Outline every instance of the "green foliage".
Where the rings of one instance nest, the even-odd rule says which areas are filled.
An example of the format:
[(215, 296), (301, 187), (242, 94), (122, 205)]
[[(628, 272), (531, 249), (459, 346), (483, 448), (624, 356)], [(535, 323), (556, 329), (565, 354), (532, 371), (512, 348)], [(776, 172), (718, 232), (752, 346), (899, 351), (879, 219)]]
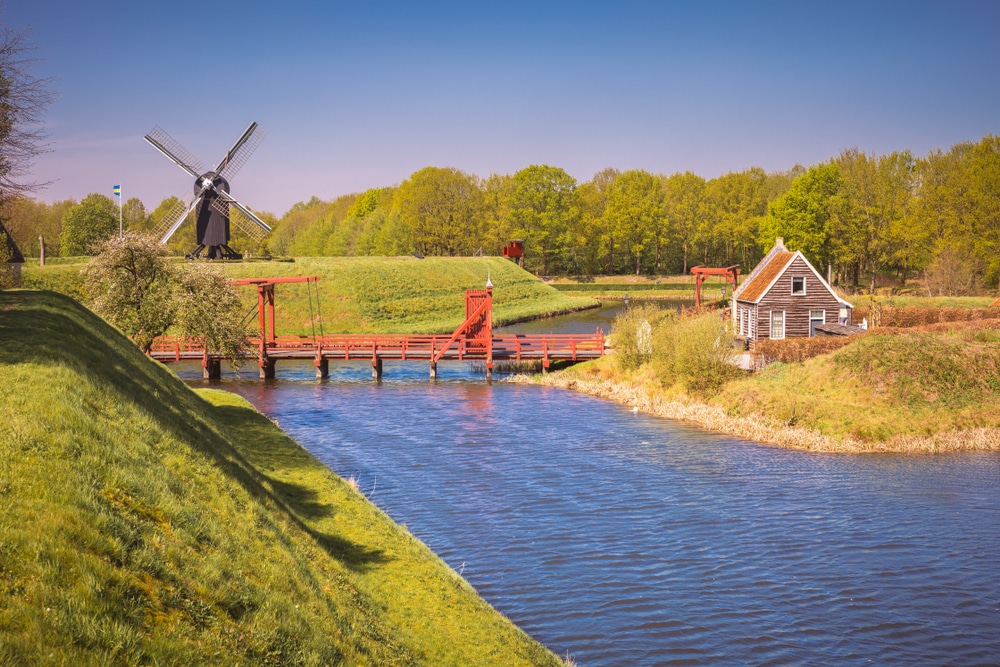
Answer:
[(80, 203), (69, 208), (63, 217), (60, 235), (60, 255), (69, 256), (93, 254), (97, 245), (118, 231), (119, 223), (118, 207), (110, 197), (96, 193), (92, 193), (83, 199)]
[(734, 336), (729, 318), (723, 319), (718, 312), (711, 312), (693, 317), (671, 317), (662, 319), (654, 332), (654, 348), (652, 363), (657, 377), (665, 387), (680, 382), (691, 394), (704, 396), (716, 392), (727, 382), (740, 376), (741, 372), (732, 364)]
[(46, 292), (0, 292), (0, 406), (0, 664), (222, 664), (245, 665), (398, 664), (560, 664), (556, 658), (477, 597), (469, 585), (418, 541), (236, 395), (219, 391), (197, 394), (97, 317), (66, 298)]
[(679, 315), (671, 309), (660, 309), (653, 305), (646, 304), (628, 308), (616, 317), (612, 329), (612, 344), (618, 367), (626, 371), (633, 371), (648, 364), (663, 387), (670, 387), (679, 384), (691, 394), (706, 395), (717, 391), (729, 381), (738, 377), (742, 374), (732, 363), (734, 337), (728, 320), (723, 320), (716, 311), (692, 317)]
[(166, 259), (167, 251), (163, 245), (149, 236), (130, 231), (123, 237), (114, 236), (100, 243), (96, 256), (83, 268), (84, 282), (82, 290), (90, 306), (94, 311), (135, 341), (142, 351), (148, 351), (154, 339), (167, 331), (174, 319), (176, 273)]
[(840, 195), (843, 182), (838, 165), (834, 161), (812, 167), (794, 181), (788, 191), (770, 205), (767, 217), (761, 220), (758, 239), (761, 248), (767, 250), (774, 244), (775, 238), (783, 237), (788, 248), (802, 251), (814, 266), (823, 267), (833, 259), (831, 213), (831, 201)]
[(641, 273), (643, 255), (651, 243), (655, 246), (657, 269), (660, 262), (660, 241), (666, 237), (666, 219), (664, 209), (664, 193), (661, 180), (645, 171), (633, 170), (620, 173), (610, 184), (607, 191), (607, 202), (603, 216), (608, 220), (607, 227), (614, 229), (614, 235), (630, 256), (637, 276)]
[(509, 204), (509, 214), (514, 224), (513, 234), (523, 239), (531, 250), (525, 263), (546, 276), (550, 267), (554, 268), (564, 246), (566, 232), (579, 216), (575, 193), (576, 180), (560, 168), (546, 165), (531, 165), (513, 175), (513, 190)]
[(44, 238), (47, 259), (58, 257), (60, 249), (59, 239), (63, 217), (69, 208), (77, 203), (72, 200), (58, 201), (50, 204), (21, 196), (7, 203), (7, 219), (3, 222), (26, 258), (39, 256), (39, 235)]
[(393, 211), (399, 215), (400, 221), (411, 229), (414, 246), (420, 254), (452, 256), (472, 254), (478, 247), (477, 241), (481, 236), (479, 211), (481, 195), (476, 178), (453, 168), (427, 167), (416, 172), (400, 185), (393, 198)]
[(203, 340), (206, 349), (227, 359), (238, 368), (244, 352), (248, 349), (250, 332), (242, 322), (246, 309), (241, 302), (239, 290), (223, 273), (222, 269), (197, 261), (178, 274), (179, 279), (172, 303), (176, 309), (176, 318), (174, 323), (181, 334)]
[[(767, 173), (756, 167), (707, 180), (690, 172), (663, 175), (605, 169), (580, 185), (558, 166), (532, 165), (513, 174), (493, 174), (485, 179), (450, 168), (428, 167), (416, 171), (398, 188), (377, 188), (327, 201), (316, 198), (296, 204), (278, 221), (263, 247), (235, 230), (231, 246), (249, 256), (291, 255), (300, 257), (405, 255), (415, 251), (427, 256), (497, 255), (512, 238), (525, 241), (525, 267), (536, 273), (556, 275), (687, 273), (692, 265), (723, 266), (740, 265), (746, 275), (779, 235), (788, 247), (803, 252), (822, 273), (832, 264), (834, 284), (873, 291), (892, 276), (902, 288), (911, 278), (923, 276), (932, 295), (979, 294), (1000, 284), (1000, 138), (989, 134), (977, 142), (965, 142), (916, 160), (908, 150), (878, 156), (851, 149), (817, 166)], [(26, 200), (9, 204), (11, 231), (27, 256), (37, 255), (37, 234), (44, 233), (52, 249), (67, 202), (49, 205)], [(154, 226), (170, 202), (166, 201), (142, 223), (141, 202), (128, 201), (130, 227)], [(169, 241), (174, 254), (183, 254), (192, 248), (191, 219)], [(78, 242), (69, 252), (83, 252)]]
[(617, 315), (612, 325), (611, 337), (613, 342), (614, 357), (622, 370), (633, 370), (652, 360), (654, 352), (654, 330), (659, 328), (663, 320), (672, 319), (674, 315), (673, 311), (664, 310), (650, 304), (627, 307)]

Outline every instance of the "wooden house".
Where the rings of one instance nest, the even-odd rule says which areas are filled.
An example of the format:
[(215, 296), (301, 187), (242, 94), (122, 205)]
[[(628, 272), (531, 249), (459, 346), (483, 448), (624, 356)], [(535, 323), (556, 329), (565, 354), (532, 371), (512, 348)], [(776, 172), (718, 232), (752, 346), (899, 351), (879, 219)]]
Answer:
[(814, 336), (816, 326), (826, 324), (851, 325), (852, 305), (835, 294), (830, 286), (800, 252), (791, 252), (784, 246), (782, 238), (778, 238), (774, 246), (748, 276), (732, 297), (732, 313), (737, 334), (752, 345), (759, 340)]

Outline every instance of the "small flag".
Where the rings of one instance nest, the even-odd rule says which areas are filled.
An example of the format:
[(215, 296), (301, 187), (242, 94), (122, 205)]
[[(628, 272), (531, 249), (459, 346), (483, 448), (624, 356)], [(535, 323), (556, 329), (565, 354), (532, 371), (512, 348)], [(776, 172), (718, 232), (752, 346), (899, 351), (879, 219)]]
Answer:
[(114, 185), (113, 188), (114, 196), (121, 198), (121, 185)]

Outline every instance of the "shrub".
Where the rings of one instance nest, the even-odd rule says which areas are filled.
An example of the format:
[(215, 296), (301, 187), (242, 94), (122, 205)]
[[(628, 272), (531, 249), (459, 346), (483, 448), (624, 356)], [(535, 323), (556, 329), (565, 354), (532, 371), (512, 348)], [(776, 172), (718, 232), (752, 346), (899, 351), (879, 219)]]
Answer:
[(914, 307), (895, 307), (887, 303), (879, 306), (877, 315), (867, 306), (855, 308), (853, 312), (853, 320), (857, 323), (866, 317), (873, 326), (906, 328), (921, 326), (943, 322), (954, 322), (987, 319), (1000, 319), (1000, 308)]
[(612, 340), (618, 365), (624, 370), (637, 368), (651, 359), (654, 351), (654, 330), (661, 321), (675, 317), (674, 313), (649, 304), (634, 306), (624, 309), (615, 319), (612, 326)]
[(855, 336), (833, 336), (831, 337), (793, 338), (778, 340), (764, 340), (756, 343), (756, 351), (760, 360), (764, 365), (776, 362), (800, 362), (841, 348), (857, 339)]
[(653, 367), (660, 382), (666, 386), (680, 381), (689, 391), (698, 394), (707, 394), (717, 390), (728, 381), (738, 376), (740, 372), (732, 363), (734, 337), (730, 321), (721, 319), (718, 313), (709, 313), (693, 317), (680, 317), (674, 316), (662, 319), (656, 329), (654, 340)]

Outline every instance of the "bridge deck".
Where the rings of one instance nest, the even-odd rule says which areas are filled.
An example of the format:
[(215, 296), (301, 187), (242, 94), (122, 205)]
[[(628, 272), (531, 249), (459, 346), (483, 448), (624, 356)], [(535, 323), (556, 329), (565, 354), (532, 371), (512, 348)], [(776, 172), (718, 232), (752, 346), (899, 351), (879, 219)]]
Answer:
[[(437, 354), (440, 360), (486, 360), (488, 350), (481, 340), (467, 340), (461, 337), (441, 352), (451, 337), (447, 335), (384, 335), (343, 334), (312, 337), (279, 336), (262, 347), (260, 339), (251, 339), (252, 346), (245, 358), (264, 356), (271, 360), (287, 359), (340, 360), (417, 360), (432, 361)], [(599, 331), (594, 334), (502, 334), (492, 336), (492, 360), (499, 361), (541, 360), (545, 362), (558, 360), (579, 361), (604, 356), (605, 336)], [(188, 360), (203, 360), (207, 356), (201, 340), (175, 336), (163, 336), (155, 340), (149, 356), (165, 363)]]

